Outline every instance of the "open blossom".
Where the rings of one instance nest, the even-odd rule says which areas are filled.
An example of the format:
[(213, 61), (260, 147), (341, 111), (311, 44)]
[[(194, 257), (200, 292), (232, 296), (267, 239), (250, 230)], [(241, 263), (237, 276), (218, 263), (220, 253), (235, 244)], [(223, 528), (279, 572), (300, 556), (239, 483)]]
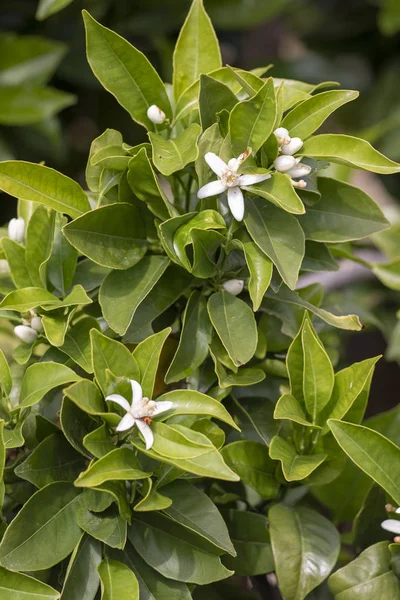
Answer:
[(246, 186), (250, 186), (270, 178), (270, 174), (240, 174), (237, 172), (241, 164), (247, 156), (246, 153), (242, 154), (237, 158), (231, 158), (227, 164), (213, 152), (207, 152), (204, 157), (207, 163), (219, 179), (211, 182), (205, 185), (199, 190), (197, 195), (199, 199), (205, 198), (221, 194), (227, 192), (228, 203), (231, 213), (237, 221), (242, 221), (244, 214), (244, 199), (241, 187)]
[(106, 397), (106, 401), (111, 401), (120, 405), (126, 412), (125, 416), (121, 420), (115, 430), (119, 432), (125, 431), (136, 425), (143, 436), (146, 444), (146, 449), (150, 449), (154, 442), (154, 437), (150, 425), (152, 417), (153, 417), (172, 408), (174, 402), (168, 401), (163, 401), (157, 402), (144, 397), (141, 385), (136, 380), (130, 380), (132, 395), (131, 404), (122, 396), (118, 394), (112, 394)]

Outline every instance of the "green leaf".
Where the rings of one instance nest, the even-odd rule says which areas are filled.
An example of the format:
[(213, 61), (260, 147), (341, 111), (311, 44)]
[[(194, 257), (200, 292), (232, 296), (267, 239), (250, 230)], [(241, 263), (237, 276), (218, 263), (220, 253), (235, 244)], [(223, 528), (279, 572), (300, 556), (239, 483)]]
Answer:
[(28, 287), (21, 290), (12, 291), (4, 298), (0, 304), (0, 309), (14, 310), (20, 312), (25, 312), (31, 309), (39, 307), (44, 307), (48, 310), (52, 310), (73, 305), (88, 304), (92, 302), (81, 286), (77, 285), (73, 289), (71, 293), (62, 301), (58, 298), (43, 288)]
[[(89, 433), (83, 438), (83, 445), (91, 454), (97, 458), (101, 458), (113, 450), (115, 446), (113, 442), (106, 423), (103, 423), (100, 427)], [(107, 413), (108, 420), (112, 417), (119, 419), (119, 416)]]
[(306, 214), (300, 217), (300, 223), (304, 230), (307, 239), (323, 242), (337, 243), (361, 239), (388, 227), (388, 222), (378, 206), (365, 192), (349, 184), (321, 176), (318, 180), (318, 186), (322, 196), (321, 200), (316, 204), (307, 208)]
[(12, 378), (11, 371), (4, 353), (1, 349), (0, 351), (0, 385), (3, 389), (7, 396), (9, 395), (12, 389)]
[(187, 427), (180, 425), (170, 425), (160, 422), (154, 422), (152, 428), (154, 435), (154, 443), (152, 447), (155, 453), (168, 459), (181, 459), (185, 460), (195, 458), (214, 450), (214, 446), (208, 437), (199, 432), (194, 431)]
[(201, 538), (171, 519), (159, 513), (141, 513), (139, 518), (138, 513), (133, 513), (134, 522), (128, 532), (128, 537), (137, 551), (146, 562), (164, 576), (175, 580), (203, 585), (229, 577), (232, 573), (223, 567), (218, 556), (203, 549), (203, 543)]
[[(297, 194), (289, 176), (282, 173), (276, 172), (271, 175), (270, 179), (264, 181), (247, 187), (243, 185), (243, 189), (247, 190), (250, 194), (264, 198), (283, 210), (293, 214), (304, 214), (305, 210), (304, 206), (300, 198)], [(262, 206), (261, 201), (259, 206)]]
[(71, 320), (75, 311), (71, 310), (67, 313), (64, 308), (52, 311), (47, 314), (42, 315), (42, 324), (44, 329), (44, 333), (51, 345), (58, 347), (62, 346), (65, 340), (65, 336)]
[(141, 471), (138, 467), (139, 463), (133, 451), (127, 448), (117, 448), (91, 465), (86, 470), (81, 473), (75, 482), (75, 486), (82, 487), (96, 487), (107, 481), (128, 480), (133, 480), (142, 479), (147, 477), (152, 474)]
[(3, 566), (12, 570), (33, 571), (47, 569), (58, 563), (71, 553), (81, 536), (81, 532), (75, 520), (75, 512), (80, 500), (80, 490), (75, 489), (72, 484), (61, 482), (51, 484), (36, 492), (24, 505), (7, 529), (0, 545), (0, 561)]
[(208, 128), (213, 124), (217, 122), (217, 113), (223, 109), (226, 109), (229, 113), (238, 101), (235, 95), (227, 85), (207, 75), (200, 75), (200, 83), (199, 102), (201, 123), (203, 131)]
[(266, 516), (248, 511), (230, 509), (223, 513), (225, 519), (228, 527), (229, 533), (237, 553), (237, 557), (224, 557), (224, 564), (229, 568), (235, 571), (235, 575), (246, 576), (264, 575), (269, 572), (274, 571), (275, 568), (270, 539), (268, 531), (268, 522)]
[(259, 198), (246, 198), (247, 215), (245, 217), (245, 224), (251, 237), (263, 252), (272, 260), (285, 283), (293, 290), (296, 285), (299, 272), (305, 251), (305, 241), (304, 234), (296, 218), (292, 216)]
[(256, 312), (259, 308), (265, 293), (269, 286), (272, 276), (273, 270), (273, 266), (272, 262), (249, 237), (243, 231), (238, 242), (243, 250), (245, 258), (250, 274), (250, 278), (248, 284), (248, 291), (253, 304), (253, 311)]
[(225, 291), (221, 291), (214, 294), (209, 298), (207, 307), (211, 321), (220, 339), (227, 351), (230, 357), (236, 366), (242, 365), (248, 362), (253, 356), (255, 352), (257, 344), (257, 331), (256, 324), (253, 313), (249, 306), (240, 299)]
[(239, 155), (250, 148), (256, 153), (268, 138), (273, 130), (276, 118), (276, 109), (275, 93), (273, 79), (269, 78), (255, 96), (249, 99), (238, 103), (233, 109), (230, 115), (229, 122), (229, 132), (233, 151), (235, 156)]
[(385, 264), (378, 263), (374, 265), (372, 269), (374, 273), (383, 284), (387, 287), (393, 290), (400, 291), (400, 259), (397, 259)]
[(188, 390), (178, 389), (166, 393), (159, 397), (157, 401), (170, 401), (174, 404), (171, 409), (157, 417), (157, 420), (162, 420), (168, 418), (173, 415), (204, 415), (216, 418), (228, 424), (236, 429), (239, 429), (228, 412), (222, 404), (210, 396), (206, 395), (194, 390)]
[(270, 533), (279, 587), (284, 600), (302, 600), (328, 576), (336, 564), (340, 548), (340, 537), (334, 526), (324, 517), (315, 511), (304, 507), (292, 508), (283, 504), (277, 504), (269, 510)]
[(159, 134), (149, 132), (149, 136), (153, 151), (153, 161), (156, 168), (164, 175), (168, 176), (183, 169), (187, 164), (196, 160), (198, 153), (197, 140), (201, 132), (201, 128), (197, 123), (193, 123), (175, 138), (167, 140)]
[(172, 505), (164, 509), (164, 513), (179, 524), (202, 537), (215, 547), (234, 556), (236, 553), (229, 536), (227, 528), (223, 519), (217, 508), (207, 495), (193, 484), (183, 480), (177, 480), (167, 485), (162, 488), (163, 493), (172, 500)]
[(125, 334), (130, 324), (139, 305), (147, 296), (164, 273), (169, 263), (169, 259), (164, 256), (150, 255), (141, 259), (139, 263), (124, 271), (112, 271), (104, 280), (100, 288), (99, 296), (99, 300), (103, 313), (104, 317), (112, 329), (121, 335)]
[(202, 0), (193, 0), (191, 8), (180, 32), (175, 48), (173, 58), (173, 84), (175, 101), (186, 89), (199, 78), (201, 74), (205, 74), (221, 67), (221, 56), (217, 39), (211, 22), (204, 8)]
[(137, 346), (132, 354), (133, 357), (139, 367), (140, 373), (140, 381), (144, 396), (149, 398), (153, 397), (154, 388), (156, 380), (157, 371), (159, 366), (160, 356), (165, 342), (171, 332), (171, 328), (167, 328), (153, 335), (144, 340)]
[(109, 383), (106, 372), (108, 369), (115, 377), (126, 377), (132, 379), (138, 379), (139, 375), (139, 369), (129, 350), (121, 343), (108, 337), (96, 330), (92, 330), (90, 334), (91, 338), (93, 363), (94, 371), (96, 379), (105, 397), (109, 392), (108, 387)]
[(68, 355), (78, 365), (88, 373), (93, 373), (93, 368), (91, 348), (90, 333), (92, 329), (100, 330), (100, 327), (96, 319), (89, 317), (83, 317), (66, 332), (64, 344), (59, 349)]
[(110, 421), (109, 425), (117, 425), (119, 421), (119, 416), (107, 412), (107, 407), (98, 388), (95, 383), (87, 379), (81, 379), (64, 390), (64, 394), (75, 403), (78, 407), (89, 415), (100, 416), (107, 420), (107, 416), (117, 419)]
[(62, 233), (62, 228), (67, 222), (68, 219), (57, 213), (55, 219), (55, 228), (52, 252), (47, 264), (47, 276), (51, 284), (64, 296), (71, 287), (77, 265), (77, 258), (78, 254), (75, 248), (71, 246), (66, 238)]
[(74, 481), (84, 467), (84, 462), (82, 456), (76, 452), (65, 439), (61, 433), (54, 433), (44, 439), (25, 460), (16, 467), (15, 472), (20, 478), (30, 482), (37, 487), (42, 488), (51, 483), (59, 481)]
[(41, 581), (40, 581), (22, 573), (12, 572), (0, 567), (0, 593), (8, 600), (24, 600), (24, 598), (29, 597), (29, 600), (58, 600), (61, 594), (51, 587)]
[(92, 513), (85, 506), (80, 506), (77, 511), (76, 516), (78, 525), (87, 533), (92, 537), (103, 542), (111, 547), (122, 549), (125, 545), (126, 541), (127, 531), (126, 521), (120, 517), (116, 508), (112, 507), (107, 509), (103, 512), (99, 513)]
[(75, 600), (78, 598), (81, 600), (93, 600), (97, 592), (99, 585), (99, 578), (97, 572), (97, 568), (101, 561), (102, 557), (102, 548), (100, 543), (96, 540), (88, 536), (84, 535), (75, 549), (70, 559), (67, 570), (62, 591), (62, 600)]
[[(188, 220), (189, 215), (185, 215), (185, 221), (182, 225), (183, 219), (178, 218), (169, 221), (161, 226), (160, 229), (163, 233), (164, 241), (164, 246), (168, 254), (170, 254), (174, 261), (182, 263), (188, 270), (193, 270), (185, 248), (193, 242), (193, 234), (203, 232), (203, 230), (212, 230), (217, 229), (225, 231), (226, 227), (225, 222), (221, 215), (214, 210), (204, 210), (199, 213), (194, 215)], [(216, 249), (212, 239), (209, 242), (213, 247), (214, 254)], [(196, 262), (196, 247), (194, 246), (193, 250), (194, 256)], [(207, 245), (207, 240), (203, 240), (203, 244)], [(174, 220), (176, 224), (176, 230), (174, 224)], [(201, 244), (202, 238), (199, 239)], [(216, 244), (220, 245), (221, 241)], [(203, 256), (207, 256), (206, 252)], [(167, 230), (170, 226), (170, 231)], [(212, 232), (215, 234), (219, 232)]]
[(96, 426), (94, 420), (67, 397), (64, 397), (62, 402), (60, 416), (60, 422), (62, 430), (66, 438), (73, 448), (87, 458), (91, 459), (92, 458), (91, 454), (87, 451), (83, 443), (85, 436), (94, 430)]
[(22, 245), (10, 239), (4, 237), (1, 241), (2, 248), (9, 266), (12, 279), (17, 288), (21, 288), (30, 287), (32, 284), (28, 268), (26, 264), (25, 249)]
[(208, 354), (208, 348), (211, 341), (212, 326), (207, 311), (207, 305), (206, 298), (197, 291), (194, 291), (190, 297), (185, 308), (182, 318), (182, 329), (178, 347), (165, 377), (166, 384), (168, 384), (184, 379), (193, 373), (203, 362)]
[(20, 86), (2, 88), (2, 93), (0, 99), (0, 124), (5, 126), (40, 125), (43, 121), (53, 119), (57, 113), (77, 102), (75, 96), (51, 87), (29, 87), (25, 85)]
[(283, 419), (292, 421), (297, 423), (306, 427), (319, 427), (314, 425), (308, 421), (303, 409), (300, 403), (293, 395), (289, 394), (285, 394), (280, 397), (276, 405), (274, 413), (274, 419)]
[(386, 157), (372, 147), (370, 143), (362, 139), (350, 136), (339, 134), (322, 134), (313, 137), (306, 141), (299, 152), (302, 155), (326, 160), (356, 168), (381, 174), (390, 174), (400, 172), (400, 165)]
[(304, 140), (317, 130), (328, 117), (341, 106), (355, 99), (360, 95), (357, 91), (345, 90), (333, 90), (318, 94), (299, 104), (289, 112), (283, 120), (281, 126), (288, 129), (291, 137), (299, 137)]
[(25, 200), (37, 202), (74, 218), (78, 217), (90, 209), (88, 200), (83, 190), (75, 181), (51, 168), (42, 165), (21, 161), (10, 161), (0, 162), (0, 189), (12, 196)]
[(93, 156), (103, 148), (112, 145), (118, 145), (122, 146), (123, 140), (121, 133), (119, 131), (112, 129), (106, 129), (101, 135), (94, 139), (91, 145), (85, 174), (88, 187), (92, 192), (100, 192), (100, 180), (103, 172), (103, 168), (97, 165), (92, 165), (91, 160)]
[(355, 464), (380, 485), (395, 500), (397, 504), (400, 504), (400, 448), (394, 444), (381, 434), (366, 427), (336, 420), (329, 420), (328, 425), (339, 445)]
[(60, 386), (73, 381), (77, 381), (81, 378), (75, 372), (65, 365), (53, 362), (44, 362), (31, 365), (25, 372), (22, 382), (20, 396), (20, 403), (16, 408), (26, 408), (37, 404), (45, 395), (48, 392), (56, 387)]
[(223, 447), (221, 454), (227, 463), (240, 477), (243, 482), (252, 488), (263, 498), (268, 499), (273, 498), (278, 494), (279, 488), (279, 484), (274, 475), (276, 465), (270, 457), (266, 446), (258, 442), (247, 440), (241, 440)]
[(41, 21), (46, 19), (50, 16), (60, 11), (72, 3), (73, 0), (39, 0), (39, 4), (38, 4), (35, 16), (37, 20)]
[(93, 72), (105, 89), (113, 94), (117, 100), (129, 113), (135, 121), (151, 130), (157, 130), (157, 126), (147, 118), (147, 111), (150, 106), (156, 105), (166, 114), (167, 118), (172, 119), (172, 109), (163, 82), (144, 54), (135, 48), (130, 43), (114, 32), (98, 23), (87, 11), (82, 11), (86, 30), (87, 50), (87, 58)]
[(275, 435), (271, 441), (269, 454), (272, 459), (281, 461), (283, 473), (287, 481), (298, 481), (306, 478), (328, 458), (326, 454), (303, 455), (299, 455), (291, 444), (283, 438)]
[(141, 500), (134, 506), (134, 510), (140, 512), (146, 511), (163, 510), (169, 507), (172, 503), (171, 499), (157, 492), (155, 488), (153, 488), (153, 481), (150, 477), (143, 482), (142, 490), (141, 488), (140, 492), (143, 496)]
[(118, 203), (104, 206), (98, 209), (91, 211), (69, 223), (63, 229), (63, 233), (71, 244), (80, 252), (95, 262), (103, 266), (115, 269), (127, 269), (140, 261), (146, 251), (145, 233), (141, 225), (139, 212), (133, 205)]
[(123, 563), (107, 558), (101, 562), (98, 568), (99, 575), (101, 580), (102, 596), (102, 600), (139, 600), (139, 583), (133, 571)]

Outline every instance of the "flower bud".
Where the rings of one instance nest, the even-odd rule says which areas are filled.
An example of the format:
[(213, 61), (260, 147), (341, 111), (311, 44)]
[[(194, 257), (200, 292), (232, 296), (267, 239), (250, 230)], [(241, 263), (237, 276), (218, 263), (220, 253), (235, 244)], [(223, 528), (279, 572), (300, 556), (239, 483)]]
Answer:
[(273, 164), (276, 170), (282, 172), (286, 172), (296, 166), (296, 159), (292, 156), (287, 156), (283, 155), (277, 157)]
[(8, 225), (8, 237), (12, 240), (19, 243), (19, 242), (23, 241), (25, 233), (25, 223), (24, 218), (20, 217), (18, 218), (12, 218)]
[(303, 141), (298, 137), (293, 137), (295, 138), (291, 138), (290, 142), (281, 146), (281, 153), (285, 155), (293, 155), (297, 152), (299, 151), (303, 144)]
[(304, 164), (300, 162), (300, 163), (296, 164), (294, 167), (287, 171), (287, 172), (291, 177), (296, 178), (307, 176), (311, 171), (311, 167), (308, 165)]
[(14, 333), (19, 339), (25, 343), (29, 344), (33, 344), (36, 340), (38, 336), (37, 332), (35, 330), (28, 326), (24, 325), (19, 325), (14, 328)]
[(41, 333), (43, 330), (43, 326), (41, 317), (37, 316), (36, 316), (32, 318), (31, 323), (31, 328), (37, 332), (37, 333)]
[(301, 189), (303, 189), (307, 187), (307, 185), (306, 181), (302, 180), (296, 181), (292, 179), (291, 178), (291, 182), (294, 188), (295, 187)]
[(287, 129), (283, 127), (279, 127), (273, 132), (276, 137), (279, 145), (286, 144), (290, 143), (291, 139), (289, 135), (289, 133)]
[(147, 116), (149, 120), (156, 124), (161, 124), (165, 121), (166, 117), (165, 113), (157, 106), (153, 105), (148, 108), (147, 112)]
[(244, 281), (239, 279), (232, 279), (225, 281), (222, 285), (225, 291), (235, 296), (239, 295), (242, 291), (244, 286)]

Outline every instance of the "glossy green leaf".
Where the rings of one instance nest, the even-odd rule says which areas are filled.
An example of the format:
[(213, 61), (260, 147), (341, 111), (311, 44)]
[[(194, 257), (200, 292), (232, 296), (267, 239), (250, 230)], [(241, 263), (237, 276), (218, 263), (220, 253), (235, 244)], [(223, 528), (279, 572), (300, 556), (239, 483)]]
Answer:
[(75, 600), (78, 598), (81, 600), (94, 600), (99, 586), (99, 578), (97, 572), (97, 568), (101, 561), (102, 557), (102, 550), (101, 545), (97, 540), (85, 535), (84, 535), (75, 549), (70, 559), (65, 578), (61, 596), (62, 600)]
[(71, 320), (75, 311), (71, 309), (68, 313), (63, 309), (59, 309), (57, 310), (53, 310), (47, 314), (43, 314), (41, 318), (45, 336), (51, 345), (54, 346), (59, 347), (63, 345), (65, 340), (65, 336)]
[(121, 335), (125, 334), (132, 320), (136, 310), (140, 304), (150, 292), (165, 271), (169, 263), (168, 258), (162, 256), (150, 255), (141, 259), (139, 263), (123, 271), (112, 271), (104, 280), (100, 288), (99, 297), (99, 302), (102, 308), (104, 317), (112, 329)]
[(83, 189), (74, 181), (68, 177), (46, 166), (22, 161), (5, 161), (0, 164), (0, 189), (12, 196), (25, 200), (34, 201), (66, 214), (72, 218), (76, 218), (91, 209)]
[(236, 105), (238, 101), (235, 95), (227, 85), (207, 75), (200, 75), (200, 83), (199, 102), (201, 123), (203, 130), (209, 128), (212, 124), (217, 122), (217, 113), (223, 109), (225, 109), (229, 112)]
[(97, 320), (91, 317), (83, 317), (66, 332), (64, 344), (59, 349), (72, 358), (74, 362), (88, 373), (93, 373), (93, 366), (91, 350), (90, 332), (92, 329), (96, 329), (100, 330), (100, 326), (97, 321)]
[(326, 160), (356, 168), (381, 174), (390, 174), (400, 172), (400, 165), (386, 157), (372, 147), (370, 143), (362, 139), (346, 135), (338, 134), (322, 134), (313, 137), (306, 141), (299, 152), (302, 155)]
[(46, 288), (46, 265), (51, 255), (53, 239), (55, 215), (54, 211), (49, 211), (45, 206), (38, 206), (34, 212), (29, 222), (27, 229), (27, 235), (25, 253), (26, 265), (29, 272), (30, 278), (34, 286)]
[(18, 243), (8, 238), (3, 237), (1, 241), (2, 248), (9, 266), (12, 279), (17, 288), (23, 288), (32, 286), (32, 283), (26, 263), (25, 252), (25, 248)]
[(58, 600), (60, 597), (60, 593), (55, 590), (55, 589), (40, 581), (22, 573), (12, 572), (0, 567), (0, 593), (8, 600), (23, 600), (27, 597), (31, 600)]
[(158, 129), (147, 117), (147, 111), (150, 106), (156, 105), (165, 113), (168, 118), (172, 117), (171, 106), (163, 82), (144, 54), (135, 48), (130, 43), (114, 32), (98, 23), (88, 12), (84, 10), (83, 15), (86, 30), (87, 50), (88, 61), (94, 73), (104, 88), (113, 94), (117, 100), (129, 113), (134, 120), (152, 130)]
[[(87, 379), (82, 379), (71, 385), (64, 390), (65, 395), (70, 399), (82, 410), (90, 415), (106, 417), (104, 416), (107, 412), (107, 407), (98, 388), (95, 383)], [(117, 425), (120, 418), (114, 415), (117, 421), (112, 424)]]
[(164, 175), (168, 176), (183, 169), (187, 164), (196, 160), (198, 153), (197, 140), (201, 132), (201, 128), (197, 123), (193, 123), (175, 138), (167, 140), (159, 134), (149, 132), (149, 137), (152, 145), (153, 153), (153, 161), (156, 168)]
[(239, 244), (243, 250), (245, 258), (250, 274), (248, 285), (249, 294), (253, 304), (253, 310), (257, 311), (259, 308), (265, 293), (269, 286), (272, 277), (273, 267), (272, 262), (249, 237), (242, 231), (239, 240), (234, 240), (234, 242)]
[(254, 241), (265, 254), (272, 260), (285, 283), (293, 290), (296, 285), (299, 272), (305, 251), (305, 241), (304, 234), (296, 218), (268, 203), (263, 198), (246, 198), (247, 213), (245, 217), (246, 228)]
[(322, 196), (320, 202), (308, 208), (306, 214), (299, 218), (307, 239), (322, 242), (332, 242), (336, 243), (361, 239), (369, 235), (387, 228), (388, 223), (381, 210), (371, 198), (360, 189), (343, 182), (328, 178), (322, 177), (318, 179), (318, 186)]
[(286, 481), (296, 481), (304, 479), (323, 463), (327, 456), (326, 454), (303, 455), (299, 455), (291, 444), (283, 438), (279, 436), (275, 436), (271, 441), (269, 454), (272, 459), (281, 461), (282, 468)]
[(128, 349), (121, 343), (106, 336), (96, 330), (92, 330), (90, 334), (91, 338), (93, 363), (94, 371), (97, 382), (105, 396), (109, 394), (108, 386), (109, 382), (107, 376), (106, 370), (108, 369), (115, 377), (125, 377), (138, 380), (139, 374), (139, 368)]
[(63, 233), (71, 244), (80, 252), (95, 262), (103, 266), (116, 269), (127, 269), (141, 260), (147, 250), (138, 210), (131, 205), (122, 203), (118, 203), (105, 206), (87, 213), (81, 217), (67, 224), (63, 229)]
[(304, 426), (309, 427), (313, 427), (314, 425), (308, 421), (303, 409), (300, 403), (293, 395), (289, 394), (285, 394), (280, 397), (276, 405), (274, 413), (274, 419), (280, 419), (289, 420), (297, 423)]
[[(202, 232), (206, 230), (225, 230), (226, 226), (224, 220), (219, 213), (214, 210), (204, 210), (192, 217), (183, 224), (177, 218), (176, 221), (179, 226), (167, 242), (166, 235), (164, 239), (169, 251), (174, 254), (178, 262), (182, 263), (188, 270), (192, 270), (191, 263), (187, 255), (186, 248), (189, 244), (193, 243), (193, 234)], [(216, 249), (213, 239), (207, 240), (213, 247), (214, 254)], [(193, 252), (196, 253), (196, 247), (194, 247)], [(207, 245), (206, 239), (202, 242)], [(196, 261), (196, 254), (193, 259)], [(217, 246), (222, 242), (217, 242)], [(208, 272), (206, 276), (211, 275)], [(207, 256), (206, 252), (203, 256)], [(165, 224), (164, 233), (166, 228)], [(200, 239), (200, 245), (202, 240)]]
[(47, 485), (59, 481), (74, 481), (84, 467), (84, 462), (82, 456), (76, 452), (65, 439), (61, 433), (54, 433), (44, 439), (23, 462), (18, 465), (14, 472), (21, 478), (30, 482), (37, 487), (42, 488)]
[(207, 311), (207, 303), (205, 298), (198, 291), (194, 291), (188, 301), (182, 317), (182, 329), (178, 347), (165, 378), (167, 384), (178, 381), (187, 377), (202, 364), (208, 354), (208, 348), (211, 341), (212, 326)]
[(46, 569), (56, 564), (68, 556), (76, 545), (81, 535), (81, 531), (75, 521), (75, 512), (80, 500), (80, 492), (70, 483), (57, 482), (49, 485), (41, 489), (31, 496), (9, 526), (0, 544), (0, 561), (3, 566), (12, 570), (36, 571)]
[(184, 23), (177, 41), (173, 57), (173, 82), (174, 94), (176, 101), (182, 93), (204, 73), (205, 74), (221, 67), (221, 56), (217, 39), (211, 22), (207, 14), (204, 9), (203, 0), (193, 0), (191, 8)]
[(235, 365), (239, 366), (248, 362), (253, 356), (255, 352), (257, 344), (257, 330), (253, 312), (247, 304), (238, 298), (225, 291), (221, 291), (214, 294), (209, 298), (207, 308), (212, 323), (221, 341)]
[(39, 4), (38, 4), (35, 16), (37, 20), (41, 21), (46, 19), (52, 15), (60, 11), (64, 8), (71, 4), (73, 0), (39, 0)]
[(53, 362), (33, 363), (26, 371), (22, 383), (20, 397), (20, 403), (18, 408), (26, 408), (37, 404), (44, 396), (49, 391), (57, 387), (73, 381), (77, 381), (81, 378), (67, 366)]
[(171, 332), (171, 328), (167, 328), (155, 334), (144, 340), (137, 346), (132, 354), (133, 357), (139, 367), (140, 373), (140, 381), (144, 396), (149, 398), (153, 397), (154, 388), (156, 380), (157, 371), (159, 366), (160, 357), (164, 344)]
[(195, 458), (214, 450), (213, 445), (208, 437), (187, 427), (180, 425), (170, 425), (160, 422), (154, 422), (152, 425), (152, 430), (154, 434), (154, 443), (152, 447), (154, 451), (161, 456), (168, 459), (181, 459), (185, 460)]
[(128, 537), (137, 551), (147, 563), (163, 575), (171, 579), (203, 585), (229, 577), (232, 573), (223, 567), (218, 556), (203, 549), (201, 538), (171, 519), (159, 513), (141, 513), (139, 518), (138, 513), (134, 513), (132, 526), (128, 529)]
[(275, 93), (273, 79), (269, 78), (255, 96), (239, 103), (233, 108), (229, 120), (229, 132), (231, 139), (232, 149), (236, 157), (250, 148), (256, 153), (268, 138), (272, 132), (274, 127), (276, 116), (276, 108)]
[(102, 595), (102, 600), (139, 600), (139, 583), (133, 571), (123, 563), (107, 558), (100, 563), (98, 570), (101, 579)]
[(47, 263), (47, 276), (51, 284), (52, 284), (64, 297), (71, 286), (77, 265), (77, 250), (71, 246), (66, 238), (62, 233), (62, 227), (67, 223), (67, 219), (57, 212), (55, 219), (55, 227), (52, 251), (51, 255)]
[(12, 389), (12, 376), (11, 371), (4, 353), (1, 349), (0, 352), (0, 386), (8, 396)]
[(117, 448), (89, 466), (86, 470), (81, 473), (74, 484), (79, 487), (96, 487), (107, 481), (126, 480), (133, 480), (142, 479), (148, 477), (152, 473), (145, 473), (138, 468), (139, 464), (133, 451), (127, 448)]
[(288, 129), (291, 137), (299, 137), (304, 140), (317, 130), (328, 117), (341, 106), (355, 99), (360, 95), (357, 91), (347, 90), (333, 90), (320, 93), (299, 104), (289, 112), (283, 120), (281, 126)]
[(283, 504), (277, 504), (270, 509), (268, 513), (272, 546), (277, 576), (281, 593), (284, 600), (302, 600), (328, 576), (336, 564), (340, 548), (340, 537), (334, 526), (324, 517), (315, 511), (304, 507), (292, 508)]
[(93, 156), (103, 148), (112, 145), (118, 145), (122, 146), (123, 140), (121, 133), (119, 131), (112, 129), (106, 129), (102, 134), (93, 140), (90, 147), (89, 155), (85, 174), (88, 187), (92, 192), (100, 192), (100, 180), (103, 172), (103, 168), (97, 165), (92, 165), (91, 160)]
[(289, 176), (282, 173), (276, 172), (271, 175), (270, 179), (264, 181), (247, 187), (243, 185), (243, 189), (247, 190), (251, 194), (263, 198), (271, 202), (278, 207), (292, 214), (304, 214), (305, 210), (304, 206), (300, 198), (297, 194)]
[[(113, 450), (115, 446), (113, 442), (106, 423), (102, 423), (104, 424), (84, 436), (83, 441), (83, 445), (91, 454), (97, 458), (101, 458)], [(119, 416), (107, 413), (108, 418), (115, 417), (119, 420)]]
[(267, 447), (261, 443), (248, 440), (241, 440), (230, 444), (224, 447), (221, 452), (224, 459), (231, 468), (240, 476), (241, 480), (252, 488), (263, 498), (269, 499), (275, 497), (278, 493), (279, 487), (279, 483), (274, 476), (275, 466), (269, 455)]
[(355, 464), (365, 472), (373, 479), (400, 505), (400, 448), (379, 433), (372, 430), (366, 427), (336, 420), (329, 420), (328, 425), (336, 440), (341, 447)]
[(77, 511), (76, 516), (78, 526), (92, 537), (103, 542), (111, 547), (122, 549), (125, 546), (127, 533), (126, 521), (120, 517), (116, 508), (111, 507), (100, 513), (93, 513), (84, 506), (80, 506)]
[(396, 291), (400, 290), (400, 259), (395, 260), (385, 264), (378, 263), (373, 266), (373, 272), (384, 285), (389, 288)]
[(159, 510), (163, 510), (167, 508), (172, 504), (172, 500), (166, 496), (159, 493), (157, 491), (153, 486), (153, 480), (149, 478), (144, 480), (142, 488), (140, 491), (143, 496), (141, 500), (134, 505), (134, 510), (138, 512), (143, 512)]

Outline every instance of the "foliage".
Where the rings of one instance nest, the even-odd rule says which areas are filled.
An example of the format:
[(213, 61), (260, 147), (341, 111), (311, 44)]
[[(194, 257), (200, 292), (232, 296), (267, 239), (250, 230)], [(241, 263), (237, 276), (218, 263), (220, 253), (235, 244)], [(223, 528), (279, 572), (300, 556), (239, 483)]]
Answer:
[[(109, 129), (93, 141), (86, 168), (86, 190), (70, 178), (42, 164), (11, 160), (0, 163), (0, 189), (18, 199), (18, 218), (1, 239), (0, 315), (9, 334), (20, 338), (10, 357), (0, 351), (0, 502), (2, 509), (0, 556), (0, 586), (11, 598), (142, 599), (232, 598), (232, 575), (254, 577), (275, 571), (283, 600), (325, 597), (354, 598), (399, 597), (397, 546), (363, 531), (362, 523), (383, 519), (370, 508), (377, 498), (384, 513), (385, 497), (400, 505), (398, 410), (363, 423), (376, 357), (337, 370), (330, 328), (358, 332), (363, 326), (358, 316), (324, 302), (322, 285), (297, 286), (303, 273), (338, 269), (337, 256), (352, 255), (353, 243), (384, 231), (389, 226), (378, 205), (363, 191), (323, 172), (332, 163), (380, 174), (397, 174), (400, 167), (359, 137), (317, 132), (329, 114), (357, 97), (357, 92), (269, 76), (268, 67), (251, 71), (222, 66), (218, 42), (201, 0), (194, 0), (174, 50), (172, 85), (164, 83), (144, 54), (84, 11), (88, 61), (96, 77), (136, 122), (147, 130), (149, 141), (132, 147), (118, 130)], [(376, 275), (398, 290), (397, 262), (374, 267)], [(353, 520), (353, 532), (341, 540), (337, 526)], [(51, 12), (67, 3), (46, 3)], [(253, 591), (239, 596), (254, 599)]]

